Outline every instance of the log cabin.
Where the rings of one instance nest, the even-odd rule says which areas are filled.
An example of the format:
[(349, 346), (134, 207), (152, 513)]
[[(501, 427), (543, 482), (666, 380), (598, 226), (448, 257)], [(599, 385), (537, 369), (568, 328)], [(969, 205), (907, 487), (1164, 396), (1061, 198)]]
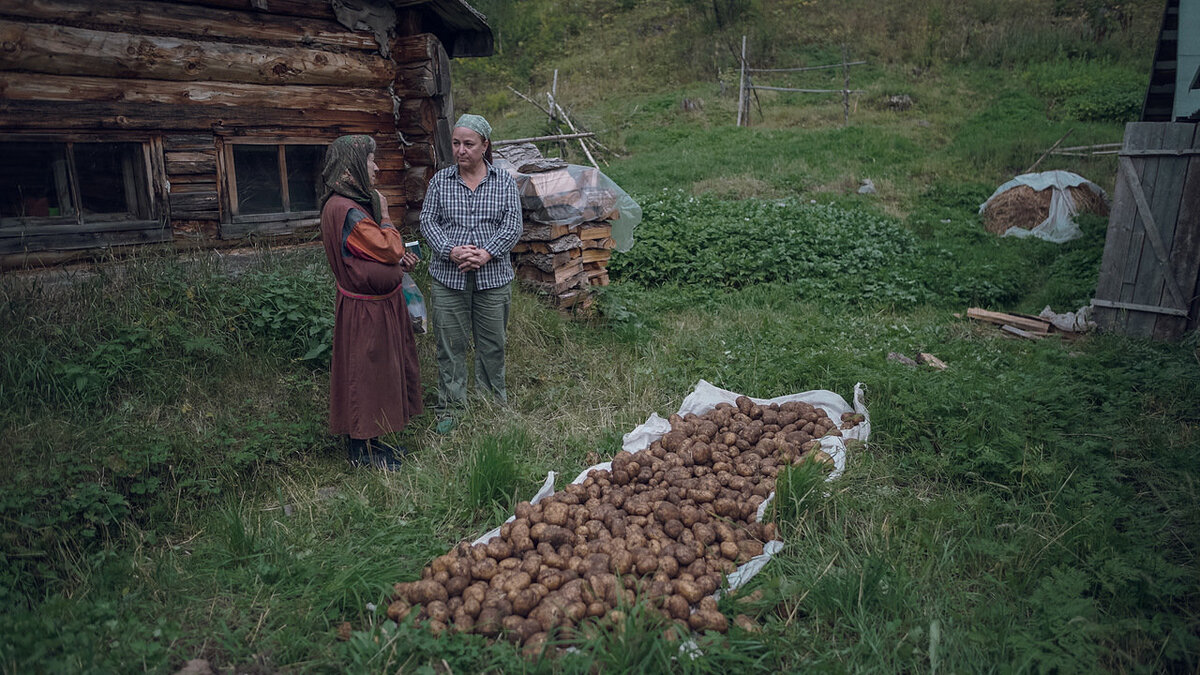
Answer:
[(248, 239), (313, 240), (319, 224), (316, 184), (327, 143), (342, 134), (370, 134), (378, 143), (379, 187), (390, 203), (393, 221), (414, 225), (431, 174), (450, 162), (449, 129), (453, 118), (449, 58), (490, 56), (494, 39), (484, 17), (463, 0), (105, 0), (0, 0), (0, 269), (55, 263), (146, 244), (208, 247), (246, 244)]

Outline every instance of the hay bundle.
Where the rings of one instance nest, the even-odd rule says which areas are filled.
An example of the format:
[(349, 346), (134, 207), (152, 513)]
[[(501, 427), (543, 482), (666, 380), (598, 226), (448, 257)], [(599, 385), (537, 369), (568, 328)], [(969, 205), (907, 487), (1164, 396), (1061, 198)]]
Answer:
[[(1012, 227), (1030, 230), (1042, 223), (1049, 215), (1053, 188), (1037, 191), (1026, 185), (1018, 185), (992, 198), (983, 213), (984, 224), (987, 231), (996, 234), (1002, 234)], [(1103, 196), (1084, 185), (1066, 187), (1074, 202), (1077, 213), (1093, 213), (1103, 216), (1108, 215), (1108, 206)]]

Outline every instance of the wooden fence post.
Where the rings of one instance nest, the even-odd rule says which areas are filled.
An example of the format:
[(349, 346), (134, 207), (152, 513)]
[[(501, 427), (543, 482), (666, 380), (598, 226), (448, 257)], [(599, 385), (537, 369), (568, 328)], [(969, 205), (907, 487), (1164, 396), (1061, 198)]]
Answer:
[(850, 94), (849, 81), (849, 71), (847, 53), (844, 43), (841, 48), (842, 50), (842, 66), (844, 82), (843, 94), (844, 112), (844, 126), (848, 126), (849, 110), (849, 98)]
[(743, 112), (746, 92), (745, 88), (746, 70), (746, 36), (744, 35), (742, 39), (742, 44), (740, 64), (739, 96), (738, 101), (737, 126), (743, 126)]

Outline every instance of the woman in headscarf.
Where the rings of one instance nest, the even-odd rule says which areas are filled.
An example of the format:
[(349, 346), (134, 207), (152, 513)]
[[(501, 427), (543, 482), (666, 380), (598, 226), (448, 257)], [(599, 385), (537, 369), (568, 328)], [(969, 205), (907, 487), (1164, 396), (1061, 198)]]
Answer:
[(358, 135), (338, 137), (327, 149), (321, 180), (321, 233), (326, 255), (337, 284), (330, 387), (330, 432), (348, 436), (348, 453), (351, 464), (398, 470), (402, 451), (378, 440), (380, 435), (401, 430), (411, 417), (424, 411), (414, 334), (401, 288), (402, 276), (416, 266), (417, 256), (406, 251), (402, 235), (391, 221), (386, 200), (374, 187), (378, 167), (375, 162), (376, 143), (370, 136)]
[(420, 216), (421, 230), (431, 250), (431, 315), (436, 335), (438, 370), (438, 431), (445, 433), (455, 426), (454, 414), (467, 400), (467, 351), (473, 339), (476, 389), (502, 402), (507, 400), (504, 363), (506, 332), (514, 274), (510, 253), (522, 233), (522, 215), (517, 184), (511, 175), (492, 166), (490, 124), (480, 115), (464, 114), (456, 123), (452, 133), (454, 164), (436, 173), (429, 184)]

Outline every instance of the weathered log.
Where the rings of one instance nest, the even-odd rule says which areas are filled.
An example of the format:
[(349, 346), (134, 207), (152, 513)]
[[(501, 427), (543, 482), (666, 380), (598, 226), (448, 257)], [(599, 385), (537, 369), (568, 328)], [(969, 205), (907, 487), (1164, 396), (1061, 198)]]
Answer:
[[(163, 137), (164, 149), (170, 151), (186, 151), (190, 150), (195, 151), (211, 150), (215, 149), (215, 137), (211, 134), (168, 134)], [(3, 82), (0, 80), (0, 96), (3, 96)]]
[(205, 130), (245, 136), (293, 134), (299, 129), (306, 129), (307, 133), (324, 137), (326, 142), (339, 135), (358, 133), (376, 134), (394, 128), (391, 112), (375, 114), (334, 111), (246, 107), (211, 109), (161, 104), (17, 101), (2, 99), (0, 103), (0, 129), (119, 129), (165, 131)]
[(216, 173), (216, 152), (187, 152), (169, 151), (164, 154), (165, 165), (168, 176), (179, 174), (202, 174), (211, 175)]
[(426, 167), (418, 166), (405, 170), (403, 179), (401, 185), (407, 201), (410, 203), (414, 203), (423, 201), (428, 185), (429, 180), (432, 176), (433, 171), (431, 167)]
[[(247, 11), (277, 15), (286, 15), (335, 20), (335, 16), (329, 3), (307, 0), (188, 0), (190, 4), (208, 7)], [(166, 0), (166, 3), (175, 4), (175, 0)]]
[(93, 75), (107, 77), (192, 81), (216, 80), (247, 83), (333, 85), (353, 87), (385, 87), (395, 79), (397, 66), (389, 60), (359, 52), (343, 54), (316, 49), (290, 48), (193, 40), (0, 20), (0, 69), (64, 75)]
[[(384, 89), (319, 86), (239, 84), (219, 82), (194, 82), (184, 83), (149, 80), (12, 73), (0, 74), (0, 98), (12, 100), (43, 101), (91, 101), (111, 103), (155, 103), (185, 106), (221, 108), (255, 106), (305, 110), (317, 108), (328, 111), (391, 113), (393, 101)], [(197, 114), (221, 115), (220, 109)]]
[(409, 63), (431, 61), (436, 58), (439, 41), (434, 35), (426, 33), (399, 37), (393, 40), (390, 46), (390, 51), (393, 59), (400, 63)]
[(172, 192), (169, 199), (171, 215), (173, 219), (178, 218), (202, 219), (198, 216), (193, 218), (190, 214), (205, 213), (214, 213), (218, 211), (218, 195), (216, 191), (210, 192), (184, 193), (183, 194)]
[(379, 46), (370, 32), (349, 30), (334, 20), (326, 5), (324, 13), (329, 19), (298, 18), (257, 12), (201, 7), (194, 3), (167, 3), (142, 0), (107, 0), (102, 3), (80, 0), (24, 0), (0, 4), (0, 15), (81, 27), (124, 32), (135, 26), (139, 32), (235, 42), (275, 42), (283, 45), (312, 44), (355, 50), (376, 51)]
[(424, 62), (415, 64), (406, 64), (399, 68), (394, 88), (395, 94), (403, 98), (418, 97), (428, 98), (437, 95), (439, 85), (432, 62)]

